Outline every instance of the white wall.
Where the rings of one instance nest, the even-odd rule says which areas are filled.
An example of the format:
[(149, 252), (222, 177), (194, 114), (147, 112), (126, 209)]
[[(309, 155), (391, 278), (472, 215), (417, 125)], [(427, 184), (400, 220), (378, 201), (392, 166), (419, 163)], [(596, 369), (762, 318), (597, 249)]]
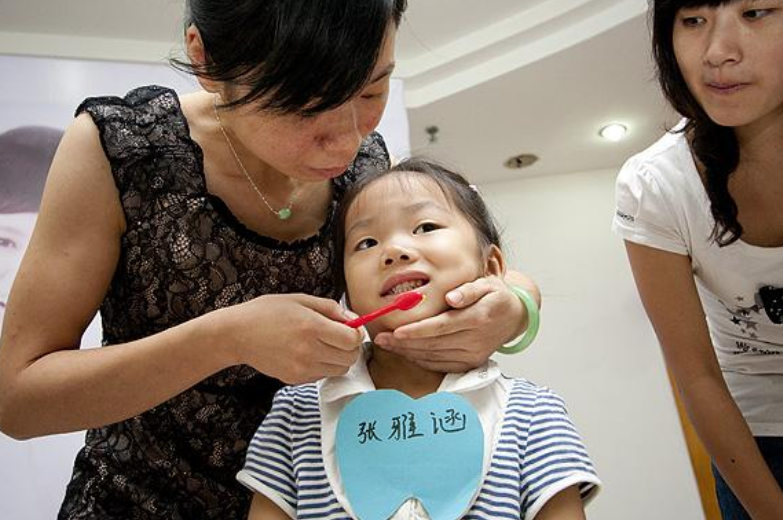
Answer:
[(534, 277), (543, 293), (542, 323), (539, 337), (527, 352), (513, 356), (497, 356), (507, 374), (521, 376), (553, 389), (565, 398), (571, 415), (584, 438), (605, 488), (587, 510), (588, 518), (603, 520), (695, 520), (704, 518), (659, 346), (639, 302), (621, 240), (610, 231), (616, 171), (598, 171), (489, 184), (479, 187), (503, 228), (510, 265)]

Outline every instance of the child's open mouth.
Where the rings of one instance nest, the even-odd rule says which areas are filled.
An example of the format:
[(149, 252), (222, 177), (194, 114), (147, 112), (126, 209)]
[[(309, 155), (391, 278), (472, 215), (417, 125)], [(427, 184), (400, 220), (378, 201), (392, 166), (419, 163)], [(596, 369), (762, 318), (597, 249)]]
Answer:
[(403, 293), (417, 289), (426, 285), (430, 282), (427, 278), (421, 278), (409, 279), (396, 283), (387, 290), (382, 293), (382, 297), (396, 296)]

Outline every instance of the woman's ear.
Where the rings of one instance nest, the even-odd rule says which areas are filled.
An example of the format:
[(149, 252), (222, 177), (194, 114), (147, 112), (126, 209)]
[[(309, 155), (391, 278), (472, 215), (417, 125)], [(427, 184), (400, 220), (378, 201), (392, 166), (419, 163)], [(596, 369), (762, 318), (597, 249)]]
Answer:
[[(205, 65), (207, 61), (206, 51), (204, 47), (202, 38), (198, 29), (195, 25), (191, 24), (186, 30), (185, 35), (185, 46), (188, 57), (192, 65), (198, 69)], [(213, 81), (205, 78), (196, 73), (196, 78), (204, 90), (211, 93), (219, 93), (218, 85)]]
[(504, 277), (506, 269), (504, 256), (500, 248), (493, 244), (488, 249), (485, 254), (485, 276), (493, 276)]

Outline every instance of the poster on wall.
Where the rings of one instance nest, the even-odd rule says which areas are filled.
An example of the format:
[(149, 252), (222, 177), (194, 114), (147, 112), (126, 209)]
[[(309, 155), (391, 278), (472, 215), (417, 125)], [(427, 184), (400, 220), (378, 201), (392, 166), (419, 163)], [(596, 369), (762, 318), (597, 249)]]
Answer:
[[(8, 295), (16, 272), (34, 227), (41, 196), (51, 160), (64, 131), (72, 121), (74, 111), (85, 97), (112, 95), (121, 96), (135, 87), (150, 84), (164, 85), (182, 94), (199, 89), (195, 80), (164, 65), (59, 59), (0, 55), (0, 116), (0, 327), (4, 317)], [(76, 432), (19, 442), (0, 433), (0, 518), (47, 519), (56, 517), (70, 476), (74, 457), (83, 442), (84, 432)], [(384, 137), (391, 155), (399, 158), (408, 156), (410, 151), (407, 116), (404, 108), (402, 82), (392, 79), (389, 103), (378, 130)], [(95, 317), (82, 338), (82, 348), (97, 347), (101, 342), (99, 317)]]

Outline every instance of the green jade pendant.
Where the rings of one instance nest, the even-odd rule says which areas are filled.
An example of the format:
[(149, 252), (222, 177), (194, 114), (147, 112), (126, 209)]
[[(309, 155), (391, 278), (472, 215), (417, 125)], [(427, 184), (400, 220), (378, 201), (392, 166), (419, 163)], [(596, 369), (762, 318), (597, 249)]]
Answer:
[(277, 215), (280, 220), (287, 220), (291, 217), (292, 213), (292, 211), (290, 207), (286, 207), (277, 211)]

